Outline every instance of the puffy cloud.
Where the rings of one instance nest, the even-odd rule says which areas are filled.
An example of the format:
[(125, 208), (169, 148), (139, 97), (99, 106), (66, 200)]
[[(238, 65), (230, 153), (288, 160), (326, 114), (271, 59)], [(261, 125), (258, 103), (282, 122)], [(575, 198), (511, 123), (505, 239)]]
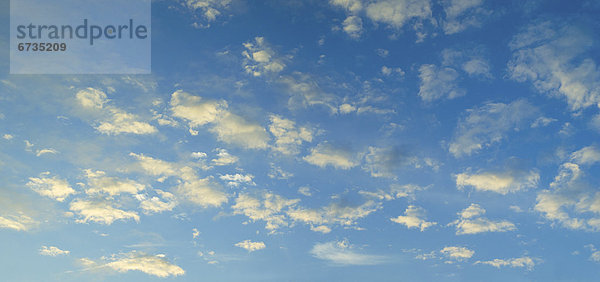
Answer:
[(242, 54), (244, 57), (244, 68), (247, 73), (257, 77), (266, 74), (272, 73), (276, 74), (282, 71), (286, 66), (283, 58), (278, 56), (274, 50), (269, 45), (263, 37), (256, 37), (253, 42), (247, 42), (243, 44), (246, 49)]
[[(198, 176), (192, 167), (176, 163), (171, 163), (156, 159), (140, 154), (131, 153), (130, 156), (134, 157), (139, 160), (140, 167), (147, 173), (153, 176), (160, 176), (159, 181), (163, 180), (167, 177), (175, 177), (181, 180), (179, 185), (175, 189), (178, 195), (185, 200), (203, 207), (217, 207), (228, 201), (228, 195), (222, 191), (220, 186), (212, 181), (212, 177), (202, 178)], [(167, 207), (175, 204), (166, 203)]]
[(444, 247), (444, 248), (440, 250), (440, 253), (447, 257), (452, 259), (459, 260), (459, 261), (471, 258), (474, 254), (475, 253), (474, 251), (464, 247), (450, 246), (448, 247)]
[(531, 128), (545, 127), (549, 125), (550, 123), (558, 121), (556, 119), (545, 117), (539, 117), (531, 124)]
[(395, 178), (396, 171), (400, 166), (409, 161), (410, 157), (405, 154), (399, 147), (389, 147), (383, 148), (373, 147), (369, 147), (364, 159), (365, 161), (362, 167), (362, 169), (370, 173), (374, 177), (384, 177)]
[(346, 32), (351, 38), (356, 39), (360, 38), (361, 35), (363, 31), (363, 27), (362, 20), (360, 17), (356, 16), (348, 16), (342, 23), (343, 28), (342, 28), (344, 32)]
[(0, 216), (0, 228), (11, 229), (18, 231), (27, 231), (37, 224), (37, 221), (30, 217), (22, 213), (18, 213), (18, 215), (4, 215)]
[(109, 100), (104, 92), (100, 90), (92, 88), (87, 88), (77, 92), (76, 99), (81, 106), (86, 110), (95, 114), (98, 116), (98, 124), (95, 128), (101, 133), (109, 135), (116, 135), (124, 133), (136, 134), (140, 135), (156, 133), (158, 129), (144, 121), (140, 121), (138, 116), (127, 112), (121, 109), (108, 104), (110, 100)]
[(371, 200), (367, 200), (361, 204), (355, 205), (350, 205), (346, 203), (340, 203), (334, 202), (324, 207), (317, 209), (298, 207), (290, 207), (286, 212), (290, 219), (296, 222), (303, 222), (312, 226), (333, 225), (351, 226), (356, 225), (357, 220), (365, 217), (381, 208), (381, 203)]
[(340, 103), (339, 99), (334, 95), (323, 90), (319, 85), (316, 78), (308, 74), (297, 72), (292, 73), (294, 74), (281, 77), (278, 81), (280, 83), (285, 87), (287, 93), (290, 97), (288, 100), (288, 106), (290, 109), (309, 108), (307, 107), (322, 106), (328, 108), (331, 114), (337, 114), (339, 110), (338, 108)]
[(103, 269), (101, 268), (111, 269), (119, 272), (138, 271), (151, 275), (163, 278), (171, 276), (177, 276), (184, 275), (185, 271), (180, 267), (168, 261), (163, 254), (151, 255), (135, 251), (123, 254), (114, 255), (109, 258), (104, 258), (100, 261), (97, 262), (83, 257), (80, 261), (87, 267), (95, 269)]
[(322, 143), (311, 149), (311, 153), (303, 158), (306, 162), (323, 168), (327, 166), (332, 166), (338, 169), (349, 169), (358, 165), (359, 164), (356, 156), (351, 152), (347, 150), (341, 148), (337, 148), (333, 146), (328, 143)]
[(202, 179), (196, 179), (185, 182), (176, 188), (178, 192), (184, 199), (202, 207), (218, 207), (227, 202), (228, 201), (228, 197), (226, 193), (222, 192), (218, 185), (209, 178)]
[(536, 263), (534, 259), (525, 255), (524, 257), (505, 259), (496, 259), (488, 261), (478, 261), (474, 264), (485, 264), (490, 265), (497, 268), (505, 267), (518, 268), (525, 268), (531, 271), (534, 267)]
[(274, 151), (287, 155), (295, 155), (299, 153), (299, 147), (305, 142), (312, 142), (313, 134), (312, 130), (306, 127), (297, 127), (294, 122), (276, 115), (271, 115), (270, 118), (271, 123), (268, 128), (270, 133), (275, 137), (275, 146), (272, 147)]
[(253, 242), (249, 240), (244, 240), (244, 241), (236, 243), (235, 246), (238, 247), (245, 249), (249, 252), (251, 252), (259, 250), (266, 248), (266, 244), (265, 246), (264, 242)]
[(70, 210), (79, 214), (81, 218), (76, 221), (80, 223), (94, 222), (109, 225), (118, 220), (123, 220), (134, 219), (135, 221), (139, 221), (139, 215), (133, 211), (126, 211), (115, 208), (110, 203), (103, 201), (94, 201), (77, 199), (70, 203)]
[(513, 52), (512, 60), (508, 63), (508, 69), (511, 77), (515, 80), (521, 82), (531, 82), (537, 91), (553, 96), (561, 96), (565, 98), (571, 110), (578, 111), (591, 106), (600, 106), (600, 74), (590, 49), (594, 36), (574, 26), (546, 21), (537, 21), (524, 28), (522, 32), (516, 35), (510, 43), (509, 46)]
[(465, 91), (457, 86), (457, 82), (459, 75), (457, 71), (449, 67), (441, 67), (431, 64), (421, 65), (419, 69), (419, 77), (421, 82), (418, 94), (424, 102), (430, 102), (444, 98), (453, 99), (465, 95)]
[(233, 0), (178, 0), (183, 5), (192, 11), (199, 14), (199, 17), (195, 15), (194, 20), (193, 26), (197, 28), (210, 28), (210, 23), (216, 21), (218, 17), (222, 16), (222, 13), (230, 9)]
[(392, 221), (397, 223), (402, 224), (409, 228), (417, 228), (423, 231), (428, 228), (438, 223), (434, 222), (430, 222), (426, 221), (424, 217), (425, 211), (424, 209), (410, 204), (404, 212), (404, 216), (400, 216), (389, 219)]
[(363, 5), (361, 0), (330, 0), (330, 4), (340, 7), (350, 12), (356, 13), (362, 10), (363, 9)]
[(431, 5), (430, 1), (414, 0), (381, 0), (379, 1), (375, 1), (369, 4), (366, 8), (367, 17), (376, 22), (380, 22), (388, 24), (393, 27), (399, 29), (408, 21), (412, 19), (422, 20), (430, 18), (432, 13), (431, 10)]
[(330, 262), (337, 265), (375, 265), (384, 263), (388, 261), (388, 258), (384, 256), (367, 254), (363, 254), (356, 251), (354, 246), (349, 245), (348, 241), (331, 241), (333, 242), (317, 243), (313, 246), (310, 252), (316, 258)]
[(181, 90), (176, 90), (171, 96), (170, 106), (174, 117), (176, 117), (187, 120), (189, 123), (190, 128), (193, 128), (215, 122), (227, 109), (228, 105), (226, 101), (205, 100), (201, 97), (192, 95)]
[(260, 195), (254, 196), (247, 194), (241, 194), (236, 198), (235, 203), (232, 207), (234, 214), (238, 214), (245, 215), (253, 221), (261, 220), (266, 222), (265, 228), (273, 232), (280, 227), (289, 226), (285, 215), (282, 210), (299, 202), (299, 199), (288, 199), (272, 193), (266, 192)]
[(170, 211), (177, 206), (178, 202), (176, 201), (175, 196), (171, 193), (156, 189), (155, 191), (159, 196), (148, 197), (147, 195), (139, 194), (135, 197), (140, 201), (140, 207), (145, 214), (160, 213), (166, 211)]
[(67, 255), (71, 252), (67, 250), (62, 250), (54, 246), (42, 246), (39, 252), (41, 255), (50, 256), (54, 256), (52, 257), (63, 255)]
[(33, 190), (39, 194), (53, 199), (62, 202), (69, 196), (76, 193), (76, 192), (69, 184), (66, 180), (57, 178), (56, 177), (50, 178), (45, 177), (37, 178), (31, 177), (26, 185)]
[(227, 185), (235, 187), (238, 187), (240, 184), (245, 183), (251, 185), (256, 185), (253, 181), (254, 176), (250, 174), (242, 175), (244, 174), (238, 174), (230, 175), (232, 174), (228, 174), (224, 175), (221, 175), (219, 178), (222, 180), (227, 181)]
[(380, 200), (384, 200), (388, 201), (400, 198), (408, 197), (409, 198), (414, 198), (414, 194), (418, 191), (424, 190), (428, 187), (422, 187), (417, 185), (411, 184), (399, 185), (401, 184), (392, 184), (389, 188), (385, 190), (381, 189), (378, 189), (374, 191), (368, 191), (362, 190), (358, 193), (362, 195)]
[(577, 164), (584, 165), (590, 165), (595, 163), (600, 162), (600, 150), (595, 146), (588, 146), (572, 153), (571, 156), (571, 161)]
[(536, 199), (535, 210), (539, 212), (547, 219), (553, 222), (557, 222), (566, 228), (593, 231), (600, 231), (600, 192), (588, 185), (585, 179), (586, 174), (585, 171), (586, 165), (591, 165), (597, 162), (595, 154), (597, 153), (593, 147), (586, 147), (571, 154), (571, 160), (582, 164), (568, 162), (564, 163), (559, 167), (558, 172), (549, 188), (539, 192)]
[(88, 187), (90, 187), (86, 189), (86, 194), (95, 194), (104, 193), (110, 196), (114, 196), (119, 195), (123, 193), (136, 194), (140, 191), (144, 190), (145, 186), (132, 180), (126, 179), (121, 179), (114, 177), (106, 177), (104, 171), (93, 171), (88, 169), (86, 172), (88, 179)]
[(265, 129), (259, 125), (248, 121), (243, 118), (228, 111), (228, 104), (224, 101), (214, 101), (208, 100), (204, 101), (201, 97), (192, 95), (188, 93), (179, 90), (172, 93), (170, 104), (174, 116), (188, 121), (190, 129), (210, 124), (212, 126), (209, 130), (216, 135), (219, 140), (224, 142), (241, 146), (246, 148), (257, 149), (267, 147), (267, 142), (269, 138)]
[(223, 166), (227, 165), (236, 164), (239, 160), (239, 158), (228, 153), (229, 152), (225, 149), (218, 148), (214, 150), (218, 153), (216, 155), (217, 157), (211, 160), (212, 164), (218, 166)]
[(526, 100), (518, 100), (509, 104), (499, 103), (488, 103), (480, 107), (471, 109), (467, 111), (468, 115), (459, 122), (452, 141), (449, 146), (449, 150), (455, 157), (468, 156), (482, 149), (500, 141), (505, 138), (509, 131), (513, 130), (521, 126), (524, 121), (528, 120), (537, 112), (537, 108), (531, 105)]
[(514, 224), (506, 220), (498, 221), (494, 221), (480, 216), (482, 216), (487, 211), (476, 204), (471, 204), (470, 206), (459, 213), (460, 218), (448, 225), (456, 225), (456, 235), (470, 234), (474, 234), (486, 232), (503, 232), (515, 230), (516, 228)]
[(540, 177), (538, 172), (533, 170), (531, 171), (510, 170), (503, 172), (484, 172), (471, 174), (469, 173), (463, 173), (456, 175), (456, 184), (459, 189), (462, 189), (467, 186), (472, 187), (479, 191), (489, 191), (501, 194), (513, 193), (524, 189), (535, 188), (537, 185)]
[(442, 2), (444, 7), (444, 11), (446, 15), (445, 20), (442, 24), (445, 34), (454, 34), (462, 31), (469, 27), (480, 25), (483, 18), (490, 14), (486, 10), (482, 8), (483, 0), (451, 0)]

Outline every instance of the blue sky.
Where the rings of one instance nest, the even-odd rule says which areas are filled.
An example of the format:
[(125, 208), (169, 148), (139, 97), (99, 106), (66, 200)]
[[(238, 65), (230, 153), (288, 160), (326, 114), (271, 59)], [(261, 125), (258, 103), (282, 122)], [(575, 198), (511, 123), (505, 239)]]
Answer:
[[(0, 280), (11, 281), (480, 281), (593, 281), (600, 273), (600, 132), (599, 5), (596, 1), (372, 0), (336, 0), (326, 1), (165, 0), (152, 2), (152, 75), (9, 75), (9, 51), (2, 53), (0, 87)], [(2, 1), (2, 24), (9, 26), (8, 1)], [(2, 29), (0, 45), (8, 51), (8, 30)]]

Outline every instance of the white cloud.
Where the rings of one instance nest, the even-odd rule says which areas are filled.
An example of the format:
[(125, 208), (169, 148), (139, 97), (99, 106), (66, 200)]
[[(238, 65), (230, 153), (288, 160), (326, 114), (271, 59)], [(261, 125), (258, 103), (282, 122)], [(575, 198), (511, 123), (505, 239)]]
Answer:
[(318, 209), (314, 209), (294, 206), (289, 208), (286, 212), (290, 219), (296, 222), (302, 222), (312, 226), (331, 225), (352, 226), (356, 225), (357, 220), (365, 217), (381, 208), (381, 203), (372, 200), (368, 200), (360, 204), (338, 203), (334, 202), (324, 207)]
[(467, 186), (472, 187), (479, 191), (490, 191), (505, 195), (508, 193), (512, 193), (526, 189), (533, 188), (537, 186), (540, 176), (538, 172), (533, 170), (531, 171), (509, 170), (504, 172), (484, 172), (471, 174), (469, 173), (463, 173), (456, 175), (456, 184), (459, 189), (462, 189)]
[(178, 193), (186, 200), (203, 207), (218, 207), (227, 202), (228, 198), (227, 194), (221, 191), (220, 187), (209, 178), (205, 178), (203, 179), (196, 179), (184, 182), (184, 183), (177, 187)]
[[(590, 146), (578, 151), (571, 155), (572, 160), (581, 162), (582, 166), (575, 163), (567, 162), (562, 164), (549, 188), (538, 193), (535, 206), (535, 210), (539, 212), (547, 219), (553, 222), (557, 222), (568, 229), (595, 231), (600, 231), (600, 192), (592, 188), (585, 181), (585, 168), (584, 164), (592, 164), (596, 162), (591, 151)], [(593, 156), (589, 158), (585, 156)]]
[(259, 125), (248, 121), (242, 117), (227, 111), (228, 105), (226, 101), (214, 101), (208, 100), (204, 101), (201, 97), (192, 95), (177, 89), (172, 95), (170, 103), (173, 116), (183, 119), (187, 121), (191, 129), (210, 124), (209, 130), (216, 135), (218, 140), (228, 143), (233, 144), (252, 149), (259, 149), (267, 147), (267, 142), (269, 138), (265, 129)]
[(27, 231), (37, 224), (37, 221), (30, 217), (22, 213), (18, 213), (18, 215), (6, 215), (0, 216), (0, 228), (11, 229), (18, 231)]
[(349, 169), (358, 165), (359, 164), (356, 156), (351, 152), (342, 148), (337, 148), (333, 146), (328, 143), (322, 143), (311, 149), (311, 153), (307, 156), (303, 157), (304, 160), (309, 163), (323, 168), (327, 166), (332, 166), (338, 169)]
[(6, 140), (10, 140), (14, 138), (14, 136), (10, 134), (5, 134), (1, 137)]
[(76, 99), (83, 109), (97, 116), (97, 125), (95, 128), (101, 133), (109, 135), (116, 135), (124, 133), (136, 134), (140, 135), (156, 133), (158, 129), (144, 121), (140, 121), (138, 116), (127, 112), (119, 108), (109, 105), (110, 100), (109, 100), (104, 92), (100, 90), (92, 88), (87, 88), (76, 92)]
[(338, 6), (350, 12), (356, 13), (362, 10), (363, 9), (363, 5), (361, 0), (330, 0), (330, 3), (335, 6)]
[(363, 31), (363, 25), (362, 20), (360, 17), (356, 16), (348, 16), (342, 23), (343, 28), (342, 28), (344, 32), (346, 32), (351, 38), (356, 39), (360, 38), (361, 35)]
[(263, 37), (255, 37), (253, 42), (247, 42), (242, 45), (246, 48), (242, 54), (244, 57), (244, 68), (248, 74), (258, 77), (267, 74), (276, 74), (282, 71), (286, 66), (284, 59), (276, 54), (276, 53), (269, 45)]
[(43, 149), (37, 150), (36, 155), (38, 157), (39, 157), (46, 154), (56, 154), (60, 153), (56, 150), (51, 148), (46, 148), (48, 149)]
[(171, 193), (156, 189), (155, 191), (159, 196), (148, 197), (147, 195), (139, 194), (135, 196), (140, 202), (140, 207), (145, 214), (160, 213), (166, 211), (171, 211), (178, 204), (176, 200), (174, 195)]
[(315, 77), (304, 73), (294, 72), (292, 75), (284, 76), (278, 80), (285, 88), (287, 93), (290, 97), (288, 100), (288, 107), (293, 110), (317, 106), (324, 106), (329, 110), (331, 114), (337, 114), (338, 112), (339, 99), (334, 95), (323, 90), (319, 85)]
[(378, 189), (374, 191), (367, 191), (363, 190), (359, 191), (359, 194), (380, 200), (384, 200), (388, 201), (396, 199), (405, 197), (409, 198), (414, 199), (415, 195), (414, 194), (418, 191), (424, 190), (428, 187), (422, 187), (417, 185), (411, 184), (402, 185), (396, 184), (392, 184), (389, 188), (385, 190), (381, 189)]
[(270, 118), (271, 123), (268, 128), (270, 133), (275, 137), (275, 146), (272, 147), (274, 151), (287, 155), (295, 155), (299, 153), (299, 147), (305, 142), (311, 142), (313, 137), (313, 132), (310, 128), (304, 127), (297, 127), (294, 122), (276, 115), (271, 115)]
[(172, 163), (167, 162), (142, 155), (132, 153), (129, 155), (138, 159), (141, 167), (145, 172), (153, 176), (160, 176), (159, 181), (164, 180), (165, 177), (175, 177), (181, 180), (175, 190), (180, 198), (203, 207), (217, 207), (228, 201), (228, 195), (222, 191), (220, 186), (212, 181), (212, 177), (203, 178), (199, 178), (194, 169), (184, 164)]
[(522, 257), (506, 259), (496, 259), (488, 261), (478, 261), (474, 264), (485, 264), (490, 265), (497, 268), (505, 267), (518, 268), (525, 268), (530, 271), (534, 269), (535, 264), (535, 260), (527, 256)]
[(76, 221), (80, 223), (94, 222), (109, 225), (118, 220), (124, 220), (133, 219), (139, 222), (139, 215), (133, 211), (126, 211), (115, 208), (110, 203), (102, 201), (96, 201), (82, 200), (78, 199), (71, 202), (70, 205), (70, 210), (79, 214), (81, 218)]
[(33, 190), (39, 194), (53, 199), (62, 202), (69, 196), (77, 192), (72, 188), (66, 180), (54, 177), (52, 178), (42, 177), (40, 178), (29, 178), (29, 181), (26, 185)]
[(471, 258), (474, 254), (475, 253), (474, 251), (464, 247), (450, 246), (448, 247), (444, 247), (444, 248), (440, 250), (440, 253), (449, 258), (461, 261), (467, 259)]
[(235, 203), (232, 207), (234, 214), (238, 214), (245, 215), (253, 221), (261, 220), (266, 222), (265, 228), (274, 233), (277, 228), (288, 226), (287, 220), (285, 216), (282, 212), (282, 210), (299, 202), (299, 199), (287, 199), (272, 193), (265, 192), (258, 196), (254, 196), (247, 194), (240, 194), (235, 201)]
[(414, 0), (381, 0), (370, 3), (366, 8), (366, 13), (369, 18), (375, 22), (380, 22), (388, 24), (397, 29), (401, 28), (405, 23), (412, 19), (423, 20), (431, 17), (431, 10), (430, 1)]
[(554, 96), (561, 96), (565, 98), (571, 110), (578, 111), (591, 106), (598, 106), (600, 102), (600, 72), (590, 51), (594, 36), (574, 26), (549, 22), (541, 22), (537, 21), (524, 28), (522, 32), (515, 36), (509, 45), (513, 53), (513, 58), (508, 64), (509, 73), (514, 80), (521, 82), (530, 81), (539, 92)]
[(531, 128), (545, 127), (549, 125), (550, 123), (558, 121), (559, 120), (551, 118), (545, 117), (540, 117), (534, 121), (531, 125)]
[(233, 174), (235, 175), (228, 174), (224, 174), (226, 175), (221, 175), (219, 178), (222, 180), (227, 181), (227, 186), (237, 187), (241, 184), (245, 183), (249, 185), (256, 185), (253, 181), (254, 176), (250, 174), (242, 175), (244, 174)]
[(253, 242), (249, 240), (244, 240), (244, 241), (236, 243), (235, 246), (245, 249), (249, 252), (251, 252), (259, 250), (266, 248), (266, 244), (265, 246), (264, 242)]
[(67, 250), (62, 250), (54, 246), (42, 246), (39, 252), (41, 255), (57, 257), (55, 256), (66, 255), (67, 255), (71, 252)]
[(364, 159), (365, 161), (362, 167), (363, 170), (369, 172), (372, 177), (382, 177), (395, 178), (397, 170), (401, 167), (401, 165), (409, 161), (409, 156), (405, 155), (398, 147), (389, 147), (383, 148), (373, 147), (369, 147)]
[(577, 164), (582, 165), (589, 165), (594, 164), (598, 162), (600, 162), (600, 150), (595, 146), (587, 146), (571, 154), (571, 161)]
[(304, 186), (303, 186), (298, 189), (298, 193), (299, 193), (303, 195), (308, 197), (312, 196), (312, 193), (310, 187)]
[(86, 190), (86, 194), (97, 194), (104, 193), (110, 196), (114, 196), (119, 195), (123, 193), (136, 194), (141, 191), (145, 189), (144, 185), (129, 179), (121, 179), (114, 177), (106, 177), (104, 171), (93, 171), (88, 169), (86, 172), (88, 179), (88, 187)]
[(313, 256), (319, 259), (328, 261), (334, 264), (339, 265), (375, 265), (384, 263), (389, 260), (387, 257), (378, 255), (363, 254), (356, 251), (354, 246), (349, 245), (347, 241), (332, 241), (334, 242), (318, 243), (314, 245), (310, 252)]
[(481, 7), (483, 0), (451, 0), (442, 2), (444, 6), (444, 11), (446, 15), (443, 25), (444, 32), (447, 34), (454, 34), (464, 30), (469, 27), (481, 25), (481, 22), (484, 17), (489, 15), (489, 13)]
[(480, 107), (471, 109), (467, 111), (468, 115), (459, 121), (453, 140), (449, 146), (449, 150), (455, 157), (468, 156), (505, 139), (507, 134), (512, 130), (516, 129), (537, 112), (537, 108), (531, 105), (526, 100), (518, 100), (509, 104), (499, 103), (488, 103)]
[(98, 262), (83, 257), (80, 261), (86, 266), (93, 269), (106, 268), (114, 270), (119, 272), (138, 271), (151, 275), (163, 278), (171, 276), (177, 276), (184, 275), (185, 271), (180, 267), (167, 261), (164, 254), (150, 255), (135, 251), (118, 255), (114, 255), (109, 258), (102, 258), (102, 261)]
[(193, 24), (194, 27), (199, 28), (206, 28), (210, 27), (210, 23), (216, 21), (218, 17), (221, 17), (224, 12), (230, 10), (233, 0), (179, 0), (183, 5), (192, 11), (200, 14), (200, 18), (194, 17), (195, 22)]
[(218, 148), (214, 150), (217, 152), (217, 158), (212, 159), (211, 161), (213, 165), (220, 166), (235, 164), (239, 161), (239, 158), (228, 153), (229, 152), (225, 149)]
[(456, 235), (470, 234), (474, 234), (486, 232), (503, 232), (515, 230), (516, 228), (514, 224), (506, 220), (494, 221), (481, 216), (487, 211), (476, 204), (471, 204), (470, 206), (459, 213), (459, 219), (449, 224), (450, 225), (456, 225)]
[(421, 81), (418, 95), (420, 96), (423, 101), (430, 102), (444, 98), (452, 99), (465, 95), (465, 91), (457, 86), (457, 82), (459, 75), (457, 71), (449, 67), (441, 67), (431, 64), (422, 65), (419, 69), (419, 77)]
[(417, 228), (423, 231), (428, 228), (438, 223), (434, 222), (430, 222), (426, 221), (424, 215), (426, 211), (422, 208), (412, 205), (407, 207), (404, 213), (404, 216), (400, 216), (389, 219), (392, 221), (397, 223), (402, 224), (409, 228)]

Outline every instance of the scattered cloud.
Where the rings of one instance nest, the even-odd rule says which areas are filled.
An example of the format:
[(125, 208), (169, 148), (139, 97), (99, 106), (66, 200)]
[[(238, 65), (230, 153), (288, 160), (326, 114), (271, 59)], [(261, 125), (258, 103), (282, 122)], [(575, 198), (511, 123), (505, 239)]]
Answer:
[(538, 172), (534, 170), (529, 171), (513, 170), (507, 170), (509, 171), (497, 172), (463, 173), (456, 175), (456, 184), (459, 189), (463, 189), (468, 186), (480, 191), (489, 191), (498, 193), (504, 195), (516, 192), (523, 190), (537, 187), (540, 176)]
[(468, 156), (503, 140), (509, 132), (518, 128), (536, 112), (536, 108), (524, 100), (518, 100), (509, 104), (499, 103), (487, 103), (480, 107), (467, 110), (468, 115), (459, 121), (453, 140), (449, 146), (450, 153), (457, 157)]
[(505, 232), (515, 230), (516, 228), (514, 224), (505, 220), (496, 221), (481, 217), (487, 211), (477, 204), (471, 204), (470, 206), (459, 213), (459, 219), (449, 224), (450, 225), (456, 225), (456, 235), (473, 234), (488, 232)]
[(523, 257), (506, 259), (496, 259), (488, 261), (478, 261), (474, 264), (483, 264), (490, 265), (497, 268), (505, 267), (516, 268), (525, 268), (531, 272), (536, 264), (536, 259), (526, 256)]
[(361, 253), (353, 246), (344, 240), (345, 241), (335, 241), (315, 244), (310, 252), (316, 258), (327, 261), (335, 265), (343, 266), (354, 265), (375, 265), (385, 263), (389, 260), (386, 256), (366, 254)]
[(29, 182), (25, 185), (39, 194), (53, 199), (57, 201), (62, 202), (68, 197), (76, 193), (76, 192), (69, 184), (66, 180), (55, 177), (49, 178), (48, 179), (47, 174), (43, 174), (40, 178), (29, 178)]
[(259, 250), (266, 248), (266, 244), (265, 246), (264, 242), (253, 242), (249, 240), (245, 240), (241, 242), (235, 244), (236, 247), (239, 247), (245, 249), (249, 252), (251, 252)]
[(116, 135), (125, 133), (141, 135), (156, 133), (157, 129), (148, 123), (140, 120), (138, 116), (127, 112), (110, 104), (110, 101), (105, 93), (101, 90), (93, 88), (87, 88), (76, 92), (76, 99), (78, 103), (82, 108), (96, 117), (96, 124), (95, 128), (101, 133), (109, 135)]
[(512, 79), (521, 82), (530, 82), (538, 92), (554, 96), (564, 97), (572, 111), (578, 111), (591, 106), (598, 106), (600, 102), (600, 73), (590, 50), (593, 40), (593, 35), (584, 30), (572, 25), (558, 21), (556, 23), (548, 21), (534, 21), (513, 38), (509, 45), (513, 53), (512, 59), (508, 64), (509, 73)]
[(425, 211), (423, 208), (412, 205), (407, 207), (404, 213), (404, 216), (400, 216), (389, 219), (392, 221), (404, 225), (408, 228), (417, 228), (424, 232), (428, 228), (437, 224), (436, 222), (429, 222), (425, 220)]
[(81, 263), (85, 266), (91, 269), (110, 269), (122, 273), (130, 271), (139, 271), (149, 275), (163, 278), (172, 276), (176, 277), (185, 274), (185, 271), (180, 267), (167, 261), (166, 256), (163, 254), (151, 255), (135, 251), (130, 251), (132, 252), (117, 255), (113, 255), (109, 258), (103, 258), (97, 262), (87, 258), (80, 259)]
[(133, 219), (139, 223), (139, 215), (134, 211), (127, 211), (116, 208), (111, 205), (111, 203), (104, 201), (96, 201), (76, 199), (70, 203), (70, 210), (79, 214), (81, 218), (76, 220), (77, 222), (82, 223), (96, 222), (96, 223), (108, 225), (112, 224), (115, 220), (124, 220)]
[(295, 155), (299, 153), (299, 147), (305, 142), (311, 142), (313, 138), (313, 130), (307, 127), (297, 127), (294, 121), (275, 115), (271, 115), (270, 118), (269, 132), (275, 137), (275, 145), (272, 147), (274, 151), (287, 155)]
[(62, 255), (67, 255), (71, 252), (67, 250), (62, 250), (54, 246), (42, 246), (40, 250), (39, 251), (40, 254), (46, 256), (52, 256), (54, 257)]
[(322, 143), (311, 149), (311, 153), (303, 158), (306, 162), (323, 168), (327, 166), (331, 166), (338, 169), (342, 169), (346, 170), (359, 165), (357, 156), (348, 150), (342, 148), (338, 148), (326, 142)]

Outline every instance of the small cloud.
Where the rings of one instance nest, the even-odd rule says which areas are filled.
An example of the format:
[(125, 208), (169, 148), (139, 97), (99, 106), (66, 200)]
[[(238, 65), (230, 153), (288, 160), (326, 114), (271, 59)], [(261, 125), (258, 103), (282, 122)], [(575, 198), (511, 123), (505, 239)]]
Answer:
[(314, 245), (310, 252), (313, 256), (319, 259), (331, 262), (335, 265), (343, 266), (356, 265), (375, 265), (385, 263), (389, 260), (388, 257), (378, 255), (362, 254), (355, 250), (355, 247), (349, 245), (348, 241), (337, 241), (322, 243), (318, 243)]
[(67, 255), (71, 252), (67, 250), (62, 250), (56, 247), (52, 246), (42, 246), (42, 247), (39, 252), (40, 252), (41, 255), (57, 257), (55, 256), (66, 255)]
[(241, 242), (235, 244), (236, 247), (239, 247), (245, 249), (249, 252), (251, 252), (259, 250), (266, 248), (266, 245), (262, 242), (253, 242), (249, 240), (245, 240)]

